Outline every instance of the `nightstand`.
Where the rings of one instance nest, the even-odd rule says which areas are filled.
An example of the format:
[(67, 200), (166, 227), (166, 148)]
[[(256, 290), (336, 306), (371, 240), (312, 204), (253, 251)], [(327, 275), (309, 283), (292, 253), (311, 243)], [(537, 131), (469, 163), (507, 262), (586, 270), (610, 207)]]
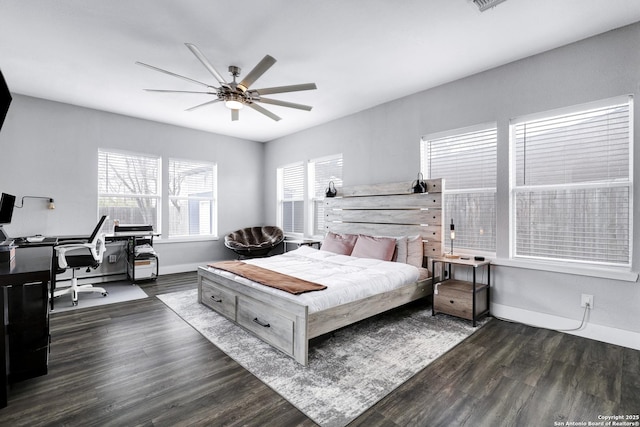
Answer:
[(311, 247), (316, 246), (319, 250), (323, 240), (305, 238), (295, 239), (291, 239), (285, 238), (284, 243), (284, 252), (288, 252), (288, 245), (293, 245), (297, 248), (303, 246), (307, 246)]
[[(491, 265), (490, 261), (478, 261), (471, 259), (437, 257), (432, 259), (432, 270), (434, 277), (432, 315), (443, 313), (473, 321), (472, 322), (475, 328), (477, 319), (485, 315), (489, 315), (490, 307), (490, 273)], [(468, 267), (472, 270), (472, 281), (452, 279), (452, 265)], [(477, 269), (487, 269), (487, 283), (477, 283)], [(436, 263), (442, 264), (439, 278), (435, 277)]]

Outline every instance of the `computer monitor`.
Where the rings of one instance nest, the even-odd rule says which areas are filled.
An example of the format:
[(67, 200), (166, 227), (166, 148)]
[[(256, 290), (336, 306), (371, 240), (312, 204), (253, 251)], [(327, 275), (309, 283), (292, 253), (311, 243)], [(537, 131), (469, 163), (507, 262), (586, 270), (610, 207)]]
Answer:
[(0, 225), (5, 224), (10, 224), (12, 218), (15, 202), (16, 197), (12, 195), (6, 193), (2, 193), (0, 200)]
[(2, 193), (0, 200), (0, 241), (8, 240), (8, 236), (2, 227), (3, 224), (7, 224), (11, 223), (15, 202), (15, 196), (6, 193)]

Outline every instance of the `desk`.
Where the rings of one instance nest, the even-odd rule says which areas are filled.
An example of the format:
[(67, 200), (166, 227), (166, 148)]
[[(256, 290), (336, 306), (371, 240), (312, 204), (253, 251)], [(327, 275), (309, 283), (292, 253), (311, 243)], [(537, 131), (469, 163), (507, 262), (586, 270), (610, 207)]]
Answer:
[(159, 260), (157, 255), (154, 250), (137, 254), (135, 249), (139, 246), (147, 244), (153, 248), (153, 238), (161, 234), (151, 231), (119, 231), (112, 234), (114, 235), (107, 235), (107, 239), (116, 240), (125, 240), (127, 243), (126, 258), (127, 256), (127, 276), (133, 282), (141, 280), (156, 280), (159, 274)]
[(52, 247), (48, 247), (18, 247), (14, 259), (10, 262), (0, 263), (0, 307), (2, 307), (2, 317), (0, 323), (0, 408), (7, 406), (9, 383), (47, 374), (49, 340), (48, 287), (51, 279)]

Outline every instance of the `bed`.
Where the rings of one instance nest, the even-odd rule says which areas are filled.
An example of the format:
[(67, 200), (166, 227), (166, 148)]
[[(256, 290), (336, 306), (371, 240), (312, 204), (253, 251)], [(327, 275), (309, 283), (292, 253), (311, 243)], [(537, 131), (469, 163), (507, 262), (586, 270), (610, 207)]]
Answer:
[[(294, 295), (284, 291), (260, 284), (222, 269), (204, 266), (198, 268), (198, 301), (225, 316), (305, 366), (308, 362), (309, 341), (314, 338), (383, 312), (432, 295), (432, 281), (427, 256), (441, 256), (443, 225), (441, 218), (443, 180), (427, 180), (427, 193), (413, 193), (409, 182), (343, 187), (336, 198), (327, 198), (324, 202), (326, 232), (341, 234), (394, 237), (399, 243), (408, 236), (417, 236), (422, 245), (422, 269), (408, 264), (341, 255), (305, 247), (275, 257), (245, 261), (261, 267), (278, 271), (320, 284), (327, 283), (327, 289)], [(377, 281), (385, 282), (380, 286), (368, 286)], [(356, 277), (365, 278), (356, 283)], [(346, 288), (348, 296), (341, 294)], [(333, 293), (340, 296), (331, 299)], [(338, 287), (333, 283), (344, 283)]]

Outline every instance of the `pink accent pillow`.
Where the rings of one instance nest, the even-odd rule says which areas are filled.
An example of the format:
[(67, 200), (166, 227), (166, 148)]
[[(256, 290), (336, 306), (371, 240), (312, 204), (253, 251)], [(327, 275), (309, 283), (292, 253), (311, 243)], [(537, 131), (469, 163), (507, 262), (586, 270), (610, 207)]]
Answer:
[(322, 250), (338, 254), (347, 255), (351, 255), (352, 251), (357, 240), (358, 236), (354, 234), (337, 234), (332, 232), (328, 232), (322, 244), (321, 249)]
[(396, 239), (392, 238), (378, 237), (363, 235), (359, 235), (355, 245), (351, 254), (351, 256), (363, 258), (371, 258), (386, 261), (391, 261), (396, 247)]

